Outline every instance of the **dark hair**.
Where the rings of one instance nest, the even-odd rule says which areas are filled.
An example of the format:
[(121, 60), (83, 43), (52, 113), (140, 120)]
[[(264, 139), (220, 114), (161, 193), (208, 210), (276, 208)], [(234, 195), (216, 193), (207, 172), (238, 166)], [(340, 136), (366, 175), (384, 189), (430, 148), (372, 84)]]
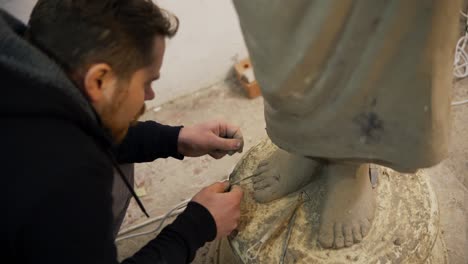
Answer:
[(39, 0), (32, 12), (29, 22), (29, 28), (27, 34), (27, 38), (61, 65), (67, 73), (74, 74), (93, 63), (108, 63), (120, 77), (127, 77), (138, 69), (151, 64), (153, 57), (153, 45), (156, 35), (171, 37), (176, 34), (179, 24), (177, 17), (162, 9), (149, 0)]

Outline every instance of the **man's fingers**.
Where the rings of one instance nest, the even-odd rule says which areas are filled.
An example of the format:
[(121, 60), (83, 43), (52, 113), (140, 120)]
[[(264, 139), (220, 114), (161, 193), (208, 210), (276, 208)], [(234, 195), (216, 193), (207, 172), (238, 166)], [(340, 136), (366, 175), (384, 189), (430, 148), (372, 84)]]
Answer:
[[(213, 192), (218, 193), (225, 193), (227, 189), (228, 190), (230, 185), (229, 181), (225, 181), (221, 182), (217, 182), (205, 188)], [(233, 185), (232, 187), (231, 185), (231, 191), (230, 189), (229, 194), (234, 196), (240, 199), (243, 195), (243, 191), (241, 187), (237, 185)]]
[(213, 148), (219, 151), (226, 151), (224, 152), (233, 151), (237, 151), (243, 147), (243, 141), (239, 139), (233, 139), (218, 137), (217, 137), (213, 139)]
[(229, 128), (228, 129), (227, 135), (230, 139), (231, 138), (239, 140), (240, 144), (240, 145), (236, 150), (237, 152), (242, 153), (244, 144), (244, 141), (242, 133), (240, 129), (240, 128), (233, 126)]
[(206, 188), (216, 193), (224, 193), (227, 188), (228, 190), (228, 188), (230, 184), (228, 181), (223, 181), (225, 182), (218, 182), (211, 185)]
[(220, 122), (220, 130), (223, 131), (223, 135), (219, 135), (222, 137), (230, 139), (235, 139), (239, 140), (239, 144), (237, 148), (233, 149), (229, 149), (232, 151), (236, 151), (240, 153), (242, 153), (244, 141), (243, 143), (243, 136), (240, 128), (239, 127), (228, 123)]
[(230, 138), (242, 139), (242, 134), (240, 128), (236, 126), (228, 124), (226, 124), (226, 136)]
[(209, 155), (215, 159), (219, 159), (223, 158), (226, 154), (225, 152), (217, 151), (212, 151), (214, 152), (210, 152)]
[(237, 185), (233, 185), (231, 188), (230, 194), (234, 196), (240, 200), (243, 196), (243, 191), (241, 187)]

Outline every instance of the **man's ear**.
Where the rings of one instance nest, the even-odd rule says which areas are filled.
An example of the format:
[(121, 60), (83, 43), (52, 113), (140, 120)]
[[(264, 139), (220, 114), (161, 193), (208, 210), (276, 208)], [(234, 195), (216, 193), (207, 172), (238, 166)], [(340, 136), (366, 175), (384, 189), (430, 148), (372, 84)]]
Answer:
[(84, 90), (88, 97), (91, 101), (91, 103), (100, 103), (104, 101), (108, 101), (112, 97), (113, 91), (115, 88), (115, 76), (111, 68), (108, 64), (102, 63), (100, 64), (95, 64), (90, 67), (86, 73), (84, 77)]

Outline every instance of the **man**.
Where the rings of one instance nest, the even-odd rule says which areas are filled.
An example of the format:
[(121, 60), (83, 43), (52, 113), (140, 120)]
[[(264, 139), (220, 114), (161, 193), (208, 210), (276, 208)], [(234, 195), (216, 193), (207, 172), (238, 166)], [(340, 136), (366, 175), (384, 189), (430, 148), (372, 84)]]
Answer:
[[(157, 158), (210, 155), (216, 158), (242, 150), (243, 140), (238, 128), (222, 122), (213, 122), (185, 128), (165, 126), (153, 122), (133, 123), (144, 110), (144, 101), (155, 98), (150, 84), (159, 77), (165, 46), (165, 38), (173, 36), (177, 30), (177, 20), (147, 0), (65, 0), (39, 0), (33, 11), (27, 27), (0, 9), (0, 73), (2, 78), (0, 112), (2, 124), (0, 135), (3, 186), (1, 211), (7, 213), (1, 217), (0, 250), (7, 263), (117, 263), (113, 231), (112, 198), (113, 170), (120, 163), (152, 161)], [(188, 205), (186, 210), (141, 250), (122, 263), (187, 263), (193, 260), (196, 250), (206, 242), (227, 235), (236, 228), (240, 212), (239, 208), (242, 192), (237, 186), (227, 193), (227, 183), (217, 183), (200, 191)], [(119, 170), (121, 179), (131, 188), (124, 174)]]

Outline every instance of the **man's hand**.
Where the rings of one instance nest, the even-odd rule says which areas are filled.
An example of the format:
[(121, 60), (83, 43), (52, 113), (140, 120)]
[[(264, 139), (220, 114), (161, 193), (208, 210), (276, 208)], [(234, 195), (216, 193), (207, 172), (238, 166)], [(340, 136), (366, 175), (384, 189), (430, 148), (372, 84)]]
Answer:
[(240, 217), (240, 204), (243, 194), (242, 189), (238, 186), (233, 186), (230, 192), (224, 192), (229, 186), (229, 182), (219, 182), (204, 188), (192, 198), (192, 201), (196, 202), (204, 206), (212, 215), (215, 221), (217, 229), (217, 239), (229, 235), (233, 230), (237, 228)]
[(244, 145), (242, 134), (239, 127), (220, 121), (209, 122), (200, 124), (190, 127), (184, 127), (180, 132), (178, 140), (178, 152), (183, 155), (189, 157), (199, 157), (208, 154), (214, 158), (219, 159), (223, 157), (227, 154), (232, 155), (237, 152), (241, 153), (243, 149), (243, 143)]

